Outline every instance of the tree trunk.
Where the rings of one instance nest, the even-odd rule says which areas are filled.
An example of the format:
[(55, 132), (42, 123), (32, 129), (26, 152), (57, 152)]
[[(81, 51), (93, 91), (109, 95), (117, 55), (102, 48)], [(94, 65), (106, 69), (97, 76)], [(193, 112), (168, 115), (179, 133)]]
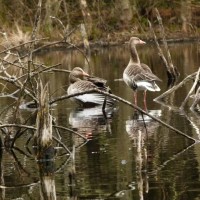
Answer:
[(60, 6), (61, 1), (53, 0), (47, 0), (45, 4), (45, 8), (46, 12), (45, 17), (45, 23), (47, 26), (51, 34), (53, 28), (52, 23), (51, 15), (52, 16), (57, 17), (57, 16)]
[(191, 0), (182, 0), (181, 3), (181, 14), (182, 26), (182, 30), (184, 33), (188, 33), (190, 29), (191, 21)]
[(121, 0), (119, 1), (120, 11), (121, 9), (120, 19), (122, 22), (126, 24), (132, 20), (133, 16), (133, 15), (131, 7), (129, 0)]
[(79, 0), (79, 3), (81, 11), (83, 16), (84, 22), (85, 25), (87, 30), (86, 30), (89, 36), (91, 34), (92, 28), (92, 18), (88, 7), (87, 4), (86, 0)]

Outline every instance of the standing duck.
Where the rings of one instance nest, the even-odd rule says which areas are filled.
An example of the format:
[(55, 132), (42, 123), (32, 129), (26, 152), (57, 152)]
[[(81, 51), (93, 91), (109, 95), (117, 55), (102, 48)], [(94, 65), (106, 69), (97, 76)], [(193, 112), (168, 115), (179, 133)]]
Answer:
[[(82, 69), (79, 67), (75, 67), (71, 72), (69, 75), (70, 86), (69, 86), (67, 91), (68, 95), (69, 95), (81, 92), (85, 92), (89, 90), (96, 89), (111, 93), (111, 91), (107, 85), (106, 87), (106, 80), (97, 77), (93, 77), (88, 74)], [(103, 104), (105, 100), (105, 95), (98, 93), (88, 93), (90, 94), (85, 94), (73, 97), (74, 100), (78, 103), (86, 105), (86, 106), (99, 105)], [(106, 101), (107, 105), (113, 105), (115, 101), (115, 100), (109, 97), (106, 97)]]
[(139, 90), (143, 90), (144, 92), (144, 102), (145, 110), (147, 110), (146, 103), (146, 92), (147, 90), (155, 92), (156, 91), (160, 91), (160, 89), (156, 83), (154, 82), (157, 81), (161, 81), (157, 76), (153, 74), (151, 70), (147, 65), (140, 62), (140, 59), (137, 52), (136, 47), (137, 44), (145, 44), (145, 42), (136, 37), (131, 37), (129, 42), (130, 54), (130, 60), (128, 64), (123, 73), (123, 79), (126, 84), (134, 91), (134, 101), (136, 106), (137, 104), (137, 91)]

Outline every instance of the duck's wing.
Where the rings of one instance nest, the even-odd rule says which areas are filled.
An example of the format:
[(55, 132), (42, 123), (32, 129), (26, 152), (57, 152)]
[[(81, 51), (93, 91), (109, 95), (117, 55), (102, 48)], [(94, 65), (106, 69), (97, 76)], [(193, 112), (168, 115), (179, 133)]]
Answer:
[(126, 75), (127, 76), (131, 79), (135, 77), (138, 73), (141, 73), (139, 72), (143, 69), (139, 66), (141, 65), (135, 64), (129, 64), (124, 71), (124, 75), (125, 73)]
[(91, 82), (98, 87), (102, 87), (102, 88), (106, 87), (106, 82), (108, 82), (104, 79), (97, 77), (92, 76), (88, 76), (87, 78), (86, 76), (86, 80)]
[(85, 92), (89, 90), (91, 90), (97, 88), (93, 83), (88, 81), (80, 80), (81, 81), (76, 81), (76, 82), (70, 85), (67, 92), (69, 93), (67, 94), (73, 94), (81, 92)]
[(91, 82), (92, 83), (99, 89), (107, 92), (112, 93), (109, 87), (109, 86), (106, 85), (107, 81), (107, 80), (97, 77), (95, 77), (89, 76), (88, 78), (87, 76), (87, 81)]
[(149, 66), (143, 63), (141, 63), (141, 66), (143, 69), (144, 70), (147, 72), (152, 73), (152, 71), (149, 67)]
[(150, 77), (148, 78), (155, 81), (159, 81), (161, 82), (163, 81), (154, 74), (153, 73), (151, 69), (150, 70), (149, 66), (143, 63), (141, 63), (141, 67), (142, 67), (144, 71), (144, 75), (147, 77)]
[[(82, 81), (78, 81), (70, 85), (67, 92), (68, 92), (69, 95), (81, 92), (85, 92), (89, 90), (95, 89), (100, 89), (100, 88), (96, 86), (96, 85), (89, 81), (81, 80)], [(99, 93), (95, 93), (95, 92), (93, 93), (85, 94), (74, 97), (77, 101), (78, 100), (83, 103), (101, 104), (103, 104), (103, 103), (105, 99), (105, 95)], [(107, 100), (106, 100), (108, 104), (113, 104), (115, 100), (109, 97), (108, 96)], [(101, 89), (104, 91), (106, 91), (107, 90)]]
[(142, 73), (139, 73), (135, 76), (134, 76), (132, 80), (135, 82), (142, 81), (152, 82), (155, 81), (161, 81), (157, 76), (152, 73), (140, 72)]
[[(145, 64), (144, 63), (143, 67), (139, 67), (135, 68), (134, 76), (132, 76), (133, 81), (137, 82), (138, 81), (146, 81), (150, 82), (155, 81), (162, 81), (162, 80), (158, 78), (155, 74), (153, 74), (151, 70), (147, 65), (145, 66)], [(143, 68), (144, 66), (147, 68), (145, 69)]]

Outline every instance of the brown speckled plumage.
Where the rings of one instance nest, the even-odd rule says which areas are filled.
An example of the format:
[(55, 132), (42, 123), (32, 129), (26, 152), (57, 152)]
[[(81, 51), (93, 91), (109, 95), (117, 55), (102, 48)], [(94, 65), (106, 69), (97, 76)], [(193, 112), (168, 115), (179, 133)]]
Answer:
[(145, 64), (141, 63), (136, 49), (136, 44), (141, 44), (145, 43), (138, 38), (134, 37), (132, 37), (129, 42), (130, 51), (130, 55), (131, 55), (129, 63), (124, 71), (123, 76), (123, 78), (126, 84), (134, 90), (138, 90), (136, 89), (142, 90), (159, 91), (159, 87), (155, 84), (155, 81), (161, 81), (157, 76), (153, 74), (150, 68)]
[[(74, 94), (80, 92), (85, 92), (89, 90), (96, 89), (94, 88), (99, 89), (103, 91), (110, 92), (111, 94), (111, 92), (108, 86), (106, 86), (106, 80), (96, 77), (91, 77), (80, 68), (78, 67), (77, 67), (73, 69), (69, 76), (70, 86), (69, 86), (67, 91), (69, 95), (72, 94)], [(74, 99), (83, 104), (103, 104), (105, 97), (103, 94), (95, 93), (90, 93), (92, 94), (87, 94), (81, 95), (74, 97)], [(116, 101), (111, 98), (107, 97), (106, 101), (107, 103), (108, 104), (112, 104)]]
[(153, 91), (160, 91), (160, 89), (156, 83), (154, 82), (157, 81), (161, 81), (157, 76), (153, 74), (151, 70), (147, 65), (140, 62), (140, 59), (137, 52), (136, 47), (137, 44), (145, 44), (145, 42), (136, 37), (131, 37), (129, 42), (130, 56), (130, 60), (128, 64), (123, 73), (123, 79), (126, 84), (134, 91), (134, 99), (136, 106), (137, 104), (137, 90), (143, 90), (144, 92), (144, 103), (145, 109), (147, 109), (146, 104), (146, 90)]

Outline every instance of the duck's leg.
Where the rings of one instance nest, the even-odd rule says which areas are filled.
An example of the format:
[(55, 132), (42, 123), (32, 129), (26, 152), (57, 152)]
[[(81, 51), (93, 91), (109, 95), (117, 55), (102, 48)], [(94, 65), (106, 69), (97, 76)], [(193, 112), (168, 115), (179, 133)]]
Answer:
[(143, 93), (144, 99), (143, 98), (144, 105), (144, 110), (147, 111), (146, 98), (146, 90), (144, 90), (144, 95)]
[(137, 107), (137, 93), (138, 92), (134, 91), (134, 103)]

